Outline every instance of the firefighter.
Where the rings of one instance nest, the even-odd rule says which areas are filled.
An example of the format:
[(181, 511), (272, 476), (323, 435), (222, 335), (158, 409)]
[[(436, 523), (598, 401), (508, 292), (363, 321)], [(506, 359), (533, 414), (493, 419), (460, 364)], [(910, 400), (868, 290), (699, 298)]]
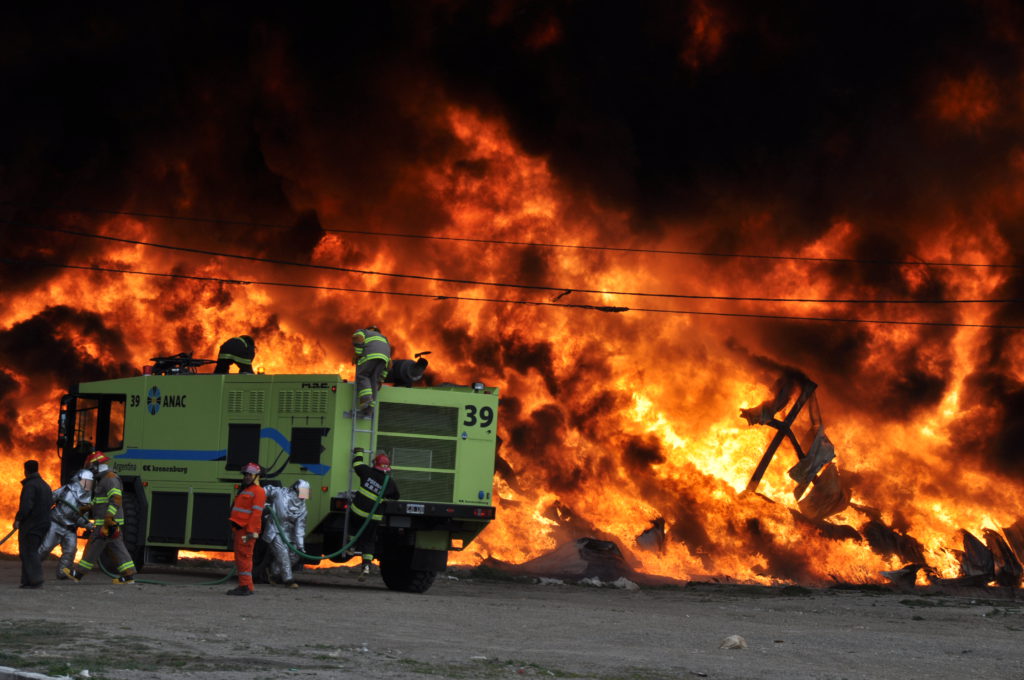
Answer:
[[(266, 521), (262, 539), (268, 543), (271, 556), (271, 566), (267, 577), (271, 583), (280, 582), (291, 588), (298, 588), (298, 584), (294, 581), (292, 570), (301, 558), (289, 550), (283, 539), (285, 538), (300, 551), (304, 551), (305, 523), (307, 515), (306, 501), (309, 497), (310, 487), (309, 482), (299, 479), (290, 488), (274, 487), (266, 488), (267, 505), (272, 511), (277, 519), (276, 525), (272, 519)], [(282, 531), (278, 531), (277, 524)]]
[(359, 406), (355, 417), (364, 418), (372, 417), (377, 393), (381, 384), (385, 380), (391, 364), (391, 345), (376, 326), (369, 326), (354, 332), (352, 338), (356, 368), (355, 379)]
[(252, 337), (248, 335), (241, 335), (230, 339), (222, 344), (219, 349), (218, 360), (214, 370), (215, 374), (227, 374), (233, 362), (238, 368), (238, 373), (253, 373), (252, 364), (256, 351), (255, 343)]
[[(353, 500), (351, 509), (355, 516), (354, 531), (358, 531), (365, 521), (366, 524), (356, 546), (362, 557), (362, 565), (358, 580), (363, 581), (369, 574), (374, 555), (378, 525), (383, 518), (380, 507), (371, 515), (374, 505), (378, 498), (395, 500), (399, 498), (399, 491), (396, 483), (390, 476), (391, 469), (389, 457), (382, 453), (374, 456), (372, 468), (367, 462), (369, 454), (360, 448), (356, 448), (353, 463), (353, 469), (360, 479), (360, 485)], [(385, 477), (388, 477), (386, 489), (384, 486)]]
[(12, 528), (18, 530), (19, 554), (21, 565), (21, 588), (37, 589), (43, 586), (44, 580), (39, 547), (44, 539), (49, 525), (49, 510), (52, 503), (52, 491), (48, 484), (42, 479), (38, 471), (38, 460), (28, 460), (23, 464), (25, 477), (22, 483), (19, 505)]
[(254, 585), (252, 572), (254, 547), (259, 535), (266, 495), (258, 480), (261, 470), (260, 466), (254, 462), (248, 462), (240, 469), (244, 475), (242, 485), (234, 501), (229, 520), (231, 524), (235, 562), (238, 578), (238, 587), (227, 591), (228, 595), (246, 596), (254, 593)]
[(54, 505), (50, 512), (50, 526), (49, 531), (39, 550), (40, 558), (44, 560), (59, 543), (61, 547), (61, 554), (57, 567), (57, 579), (67, 579), (62, 570), (73, 565), (77, 548), (78, 528), (90, 529), (91, 525), (85, 514), (91, 509), (92, 490), (94, 482), (94, 476), (90, 470), (84, 469), (75, 474), (69, 481), (54, 494)]
[(89, 539), (81, 560), (72, 568), (65, 567), (60, 571), (71, 580), (78, 582), (94, 567), (105, 552), (113, 557), (118, 576), (113, 578), (113, 584), (134, 584), (135, 565), (124, 543), (123, 532), (125, 522), (123, 504), (123, 485), (119, 476), (108, 465), (109, 459), (104, 453), (96, 451), (87, 456), (85, 463), (95, 476), (91, 513), (92, 526)]

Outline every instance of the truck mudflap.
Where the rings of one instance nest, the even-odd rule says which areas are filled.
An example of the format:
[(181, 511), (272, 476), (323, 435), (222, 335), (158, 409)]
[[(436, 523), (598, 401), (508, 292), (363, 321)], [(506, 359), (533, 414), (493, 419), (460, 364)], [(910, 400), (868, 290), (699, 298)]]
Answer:
[(431, 571), (436, 572), (445, 571), (447, 567), (447, 551), (443, 550), (421, 549), (418, 548), (413, 550), (410, 568), (416, 570)]

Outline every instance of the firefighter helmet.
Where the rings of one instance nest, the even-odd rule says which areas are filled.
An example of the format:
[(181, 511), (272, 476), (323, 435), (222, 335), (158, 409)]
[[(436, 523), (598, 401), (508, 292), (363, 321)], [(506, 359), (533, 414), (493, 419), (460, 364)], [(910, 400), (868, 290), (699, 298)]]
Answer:
[(95, 451), (87, 456), (85, 460), (85, 467), (92, 467), (109, 463), (109, 459), (103, 452)]
[(387, 472), (391, 472), (391, 466), (389, 457), (385, 454), (381, 453), (376, 455), (373, 462), (375, 468)]
[(257, 463), (253, 462), (249, 462), (244, 465), (241, 470), (243, 474), (247, 474), (258, 475), (261, 473), (261, 467)]
[(305, 480), (299, 479), (291, 487), (298, 497), (299, 498), (304, 500), (309, 498), (310, 492), (310, 484)]

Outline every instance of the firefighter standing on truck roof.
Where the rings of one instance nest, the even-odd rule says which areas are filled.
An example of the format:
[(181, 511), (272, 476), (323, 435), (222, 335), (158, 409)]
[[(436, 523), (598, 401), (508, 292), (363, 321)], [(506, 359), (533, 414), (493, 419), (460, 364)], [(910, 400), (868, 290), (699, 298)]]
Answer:
[(369, 326), (354, 333), (352, 338), (356, 368), (355, 380), (359, 404), (356, 416), (362, 418), (372, 417), (378, 391), (391, 365), (391, 345), (376, 326)]
[(135, 565), (124, 543), (122, 535), (125, 521), (123, 507), (123, 487), (120, 477), (108, 466), (109, 458), (101, 452), (93, 452), (86, 459), (85, 464), (93, 473), (96, 478), (94, 487), (91, 515), (93, 527), (82, 558), (75, 567), (62, 569), (63, 574), (74, 581), (80, 581), (88, 571), (92, 569), (105, 552), (113, 556), (119, 576), (113, 579), (113, 584), (134, 584)]
[[(378, 526), (383, 517), (380, 512), (381, 506), (377, 506), (377, 511), (370, 515), (380, 495), (382, 504), (384, 499), (399, 499), (399, 491), (396, 483), (389, 475), (391, 470), (389, 457), (382, 453), (373, 457), (373, 467), (367, 464), (368, 453), (357, 447), (354, 451), (353, 469), (360, 479), (360, 485), (356, 492), (351, 508), (355, 516), (355, 525), (352, 532), (357, 531), (365, 521), (366, 525), (358, 540), (357, 550), (362, 553), (362, 566), (358, 580), (363, 581), (370, 572), (370, 566), (373, 560)], [(384, 486), (386, 475), (388, 477), (386, 489)]]
[(306, 501), (309, 497), (310, 487), (308, 482), (300, 479), (289, 488), (271, 486), (266, 488), (267, 507), (271, 509), (278, 522), (266, 521), (262, 539), (269, 544), (271, 563), (268, 573), (268, 580), (272, 583), (279, 582), (291, 588), (298, 588), (298, 584), (294, 581), (292, 570), (299, 560), (299, 556), (290, 552), (284, 541), (284, 537), (299, 551), (305, 551), (304, 543), (307, 512)]
[(59, 543), (61, 547), (61, 554), (57, 567), (57, 579), (67, 579), (62, 570), (73, 565), (77, 547), (77, 531), (79, 527), (88, 529), (92, 526), (84, 514), (90, 509), (94, 479), (92, 472), (86, 468), (75, 474), (70, 481), (58, 490), (54, 495), (54, 505), (50, 512), (50, 529), (39, 549), (40, 558), (46, 558)]
[(256, 541), (259, 537), (266, 495), (258, 480), (261, 469), (256, 462), (248, 462), (241, 469), (244, 476), (241, 487), (234, 501), (230, 517), (238, 583), (237, 588), (227, 591), (228, 595), (246, 596), (254, 593), (253, 570), (253, 554)]
[(218, 360), (214, 370), (215, 374), (227, 374), (232, 363), (238, 366), (239, 373), (253, 374), (252, 363), (256, 350), (255, 342), (250, 335), (241, 335), (230, 339), (222, 344), (219, 349)]

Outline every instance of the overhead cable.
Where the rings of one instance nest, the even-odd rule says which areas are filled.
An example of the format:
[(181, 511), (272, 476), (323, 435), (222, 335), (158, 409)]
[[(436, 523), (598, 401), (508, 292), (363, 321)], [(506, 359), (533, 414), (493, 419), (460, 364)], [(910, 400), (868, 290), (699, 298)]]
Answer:
[[(763, 254), (625, 247), (584, 244), (570, 244), (546, 242), (488, 239), (393, 232), (370, 231), (359, 229), (321, 228), (323, 232), (368, 236), (475, 243), (480, 244), (570, 249), (645, 254), (688, 256), (695, 257), (793, 261), (801, 262), (895, 266), (1023, 269), (1024, 265), (1004, 263), (980, 263), (949, 261), (917, 260), (893, 260), (870, 258), (853, 258)], [(147, 212), (75, 207), (63, 207), (70, 212), (93, 213), (173, 221), (278, 229), (294, 229), (295, 225), (278, 224), (253, 221), (174, 215)]]
[(8, 222), (13, 225), (88, 238), (208, 256), (229, 258), (262, 263), (329, 271), (472, 286), (484, 286), (560, 293), (556, 299), (571, 293), (695, 300), (748, 302), (847, 304), (1003, 304), (1024, 302), (1024, 300), (1012, 298), (932, 299), (838, 298), (791, 298), (760, 296), (727, 296), (692, 294), (621, 291), (489, 281), (484, 281), (377, 271), (357, 268), (285, 260), (144, 241), (93, 233), (53, 226)]
[(771, 314), (719, 312), (691, 310), (662, 309), (578, 304), (547, 301), (538, 301), (462, 296), (437, 295), (437, 294), (338, 287), (290, 282), (278, 282), (215, 277), (173, 273), (150, 272), (91, 265), (79, 265), (0, 258), (3, 262), (33, 266), (95, 271), (100, 272), (203, 281), (229, 285), (253, 285), (383, 295), (392, 296), (426, 298), (441, 301), (445, 300), (567, 308), (612, 313), (631, 312), (739, 318), (862, 324), (902, 325), (915, 326), (994, 329), (1001, 330), (1024, 330), (1024, 326), (1016, 325), (874, 319), (823, 317)]

